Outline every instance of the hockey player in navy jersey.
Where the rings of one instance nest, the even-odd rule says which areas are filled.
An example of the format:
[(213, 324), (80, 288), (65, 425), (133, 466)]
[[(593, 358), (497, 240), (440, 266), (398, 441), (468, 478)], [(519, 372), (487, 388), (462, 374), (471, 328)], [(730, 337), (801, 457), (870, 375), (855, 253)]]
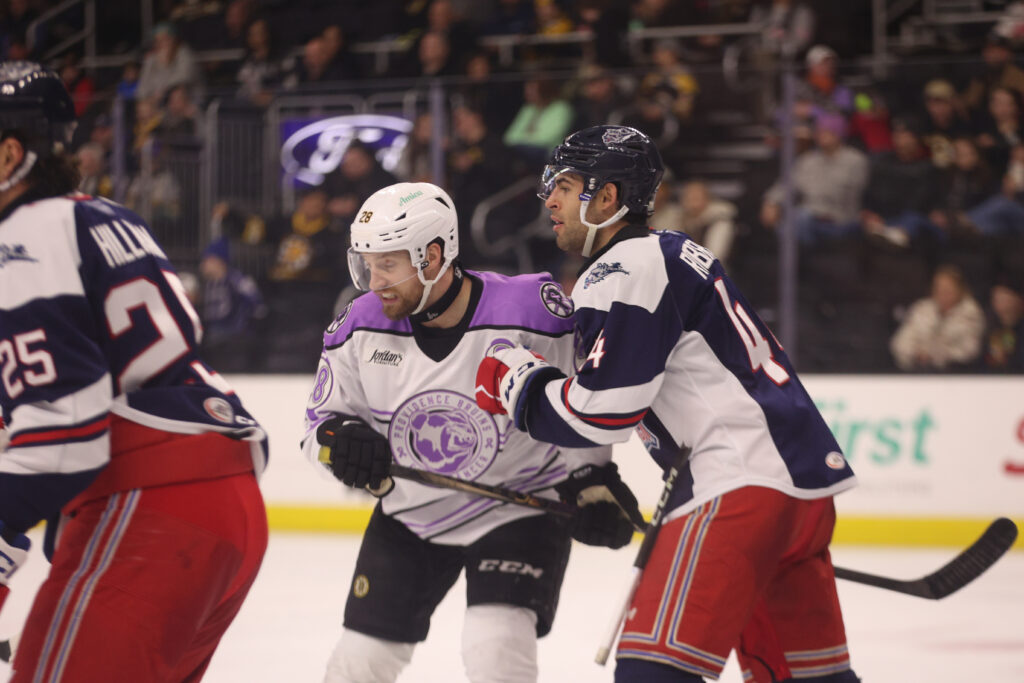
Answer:
[(56, 73), (29, 62), (3, 62), (0, 66), (0, 406), (10, 441), (0, 456), (0, 600), (6, 594), (8, 578), (26, 558), (30, 540), (24, 534), (41, 520), (47, 521), (44, 549), (52, 565), (34, 600), (15, 654), (11, 681), (123, 681), (164, 683), (200, 680), (220, 639), (238, 611), (258, 571), (267, 542), (266, 516), (256, 477), (266, 464), (266, 438), (227, 383), (196, 355), (200, 324), (170, 263), (137, 214), (106, 200), (73, 193), (78, 176), (66, 146), (74, 123), (74, 105)]
[[(636, 501), (618, 476), (608, 447), (564, 451), (536, 441), (514, 427), (507, 416), (494, 416), (476, 406), (474, 395), (477, 359), (492, 347), (526, 344), (540, 351), (558, 367), (572, 368), (572, 302), (546, 274), (511, 277), (464, 270), (458, 260), (458, 223), (452, 200), (440, 187), (427, 183), (401, 183), (379, 190), (366, 200), (351, 227), (350, 270), (354, 284), (369, 292), (354, 300), (326, 330), (323, 352), (307, 408), (303, 449), (319, 471), (380, 497), (363, 539), (345, 609), (343, 633), (327, 665), (327, 683), (387, 683), (395, 680), (427, 633), (432, 612), (465, 569), (468, 598), (461, 645), (466, 674), (471, 682), (527, 683), (537, 679), (536, 639), (550, 630), (570, 549), (570, 536), (591, 544), (622, 547), (634, 533), (625, 509), (638, 515)], [(573, 527), (536, 510), (388, 476), (391, 463), (554, 498), (553, 487), (585, 490), (588, 502)], [(569, 469), (577, 473), (572, 482), (565, 482)]]
[(657, 539), (627, 616), (617, 650), (616, 682), (661, 683), (718, 679), (730, 650), (735, 649), (746, 679), (765, 683), (795, 679), (825, 683), (854, 683), (828, 548), (835, 520), (832, 496), (856, 484), (837, 444), (777, 341), (733, 284), (714, 255), (681, 232), (649, 230), (646, 223), (663, 170), (659, 154), (647, 135), (626, 126), (594, 126), (567, 136), (544, 171), (542, 197), (550, 213), (559, 248), (587, 259), (573, 291), (581, 366), (571, 379), (522, 347), (501, 350), (481, 362), (479, 405), (511, 414), (517, 427), (543, 442), (576, 447), (625, 441), (634, 430), (663, 471), (680, 465)]

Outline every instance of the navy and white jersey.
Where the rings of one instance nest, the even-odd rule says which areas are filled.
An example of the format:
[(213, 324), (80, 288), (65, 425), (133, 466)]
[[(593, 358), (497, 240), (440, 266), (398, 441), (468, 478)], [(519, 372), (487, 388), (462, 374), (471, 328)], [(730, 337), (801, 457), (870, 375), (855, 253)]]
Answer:
[[(322, 474), (329, 472), (318, 460), (317, 427), (326, 419), (339, 414), (357, 416), (388, 437), (394, 463), (556, 499), (551, 487), (567, 477), (567, 468), (610, 461), (610, 448), (575, 451), (537, 442), (515, 427), (506, 415), (495, 416), (479, 408), (475, 401), (476, 374), (479, 361), (495, 343), (526, 345), (549, 359), (553, 364), (567, 370), (572, 368), (573, 340), (572, 300), (546, 274), (507, 277), (491, 273), (467, 272), (473, 288), (469, 307), (461, 324), (446, 331), (414, 325), (407, 319), (395, 322), (384, 317), (378, 297), (370, 292), (355, 299), (328, 329), (314, 385), (306, 410), (303, 448), (307, 457)], [(540, 512), (467, 493), (396, 478), (394, 490), (382, 499), (383, 511), (402, 522), (419, 537), (446, 545), (467, 545), (502, 524)], [(425, 334), (457, 335), (447, 355), (432, 352), (421, 336)]]
[(766, 486), (799, 498), (821, 498), (854, 486), (855, 478), (831, 432), (796, 375), (784, 350), (733, 284), (713, 254), (683, 233), (632, 227), (621, 230), (580, 275), (573, 292), (578, 330), (578, 375), (528, 387), (525, 421), (530, 434), (541, 440), (568, 446), (622, 442), (635, 430), (649, 452), (666, 472), (684, 448), (690, 452), (669, 506), (678, 516), (721, 494), (745, 486)]
[(0, 406), (11, 440), (0, 458), (0, 520), (19, 531), (55, 515), (66, 502), (86, 487), (109, 460), (111, 413), (153, 429), (185, 434), (216, 432), (251, 442), (255, 471), (261, 474), (266, 462), (265, 435), (225, 381), (197, 356), (196, 349), (201, 332), (197, 316), (174, 269), (139, 217), (116, 203), (81, 195), (31, 200), (22, 199), (0, 215)]

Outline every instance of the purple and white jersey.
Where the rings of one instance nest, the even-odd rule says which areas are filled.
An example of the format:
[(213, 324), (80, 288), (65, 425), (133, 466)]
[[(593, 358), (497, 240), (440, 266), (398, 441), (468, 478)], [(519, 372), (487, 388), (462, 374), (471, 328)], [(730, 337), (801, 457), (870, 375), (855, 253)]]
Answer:
[(251, 442), (255, 471), (261, 473), (266, 463), (265, 433), (247, 413), (228, 384), (197, 356), (200, 323), (173, 268), (138, 216), (113, 202), (78, 194), (30, 201), (23, 198), (0, 214), (0, 405), (11, 439), (0, 461), (0, 520), (19, 530), (55, 515), (68, 500), (85, 488), (110, 458), (110, 417), (111, 413), (154, 429), (185, 434), (216, 432)]
[[(409, 320), (391, 321), (382, 314), (380, 300), (372, 293), (357, 298), (328, 328), (314, 386), (306, 410), (303, 450), (319, 472), (327, 471), (318, 461), (317, 426), (337, 413), (358, 416), (388, 438), (395, 463), (459, 478), (557, 498), (551, 487), (565, 478), (568, 470), (590, 462), (606, 463), (611, 457), (610, 447), (577, 451), (537, 442), (513, 426), (508, 416), (494, 416), (478, 407), (474, 397), (478, 363), (495, 341), (524, 344), (564, 370), (572, 369), (573, 301), (545, 274), (510, 277), (484, 272), (467, 272), (483, 288), (460, 340), (448, 355), (436, 361), (420, 348)], [(502, 524), (540, 512), (461, 492), (396, 478), (394, 490), (382, 499), (383, 511), (401, 521), (419, 537), (447, 545), (467, 545)]]
[(654, 459), (666, 472), (683, 448), (691, 451), (668, 508), (676, 517), (721, 494), (745, 486), (765, 486), (805, 500), (828, 496), (856, 485), (855, 478), (830, 430), (796, 375), (784, 350), (733, 284), (712, 253), (680, 232), (625, 228), (593, 259), (574, 287), (580, 363), (575, 378), (550, 381), (542, 387), (529, 387), (526, 417), (530, 434), (540, 440), (568, 446), (622, 442), (635, 430)]

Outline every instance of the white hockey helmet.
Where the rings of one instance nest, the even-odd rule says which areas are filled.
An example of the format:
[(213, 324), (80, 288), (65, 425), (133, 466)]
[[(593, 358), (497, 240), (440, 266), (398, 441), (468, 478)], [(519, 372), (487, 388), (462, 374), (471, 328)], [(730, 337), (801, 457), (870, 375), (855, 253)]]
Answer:
[[(370, 272), (360, 253), (381, 253), (404, 250), (408, 252), (416, 273), (425, 289), (420, 304), (413, 313), (419, 313), (425, 305), (431, 289), (458, 256), (458, 222), (453, 202), (447, 193), (438, 186), (424, 182), (412, 183), (404, 182), (389, 186), (375, 192), (364, 202), (351, 226), (351, 246), (348, 251), (348, 264), (353, 283), (358, 289), (369, 290)], [(434, 280), (427, 280), (424, 273), (427, 263), (427, 246), (438, 241), (441, 247), (443, 259), (441, 268)]]

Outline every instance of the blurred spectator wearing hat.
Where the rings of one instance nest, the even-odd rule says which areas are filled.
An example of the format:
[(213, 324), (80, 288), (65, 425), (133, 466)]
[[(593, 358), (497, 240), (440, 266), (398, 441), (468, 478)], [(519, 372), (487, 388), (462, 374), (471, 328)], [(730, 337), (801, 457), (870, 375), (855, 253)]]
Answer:
[(1010, 40), (999, 33), (989, 32), (981, 53), (982, 61), (981, 70), (969, 82), (961, 98), (962, 103), (968, 116), (975, 116), (981, 113), (987, 103), (990, 92), (997, 87), (1009, 88), (1024, 95), (1024, 70), (1013, 63), (1013, 54)]
[(869, 180), (864, 197), (864, 208), (861, 212), (861, 223), (866, 234), (901, 247), (909, 246), (912, 238), (927, 230), (932, 229), (925, 216), (930, 205), (937, 172), (929, 161), (928, 154), (919, 137), (919, 122), (909, 117), (902, 117), (894, 119), (891, 127), (892, 149), (871, 157)]
[(923, 90), (924, 110), (925, 115), (921, 132), (922, 140), (929, 152), (933, 164), (940, 169), (952, 166), (954, 156), (953, 139), (971, 134), (972, 130), (968, 123), (960, 114), (956, 105), (956, 95), (954, 87), (949, 81), (942, 79), (934, 79), (926, 83)]
[[(796, 131), (813, 130), (815, 118), (824, 112), (835, 112), (848, 119), (854, 108), (854, 95), (851, 89), (838, 82), (838, 57), (833, 49), (825, 45), (816, 45), (807, 52), (805, 59), (806, 67), (805, 76), (797, 84), (790, 120), (790, 124)], [(785, 112), (780, 107), (776, 109), (774, 117), (777, 127), (781, 130), (783, 125)]]
[(190, 48), (179, 40), (175, 27), (170, 23), (162, 22), (153, 27), (151, 48), (144, 58), (136, 94), (136, 98), (161, 100), (171, 88), (180, 85), (189, 86), (195, 93), (201, 86), (201, 75), (194, 54)]
[(202, 343), (205, 353), (217, 356), (219, 368), (229, 372), (251, 370), (251, 352), (256, 348), (251, 339), (251, 334), (267, 313), (262, 296), (254, 280), (231, 265), (229, 243), (225, 236), (212, 241), (202, 253), (199, 269), (203, 281), (200, 308), (204, 332)]
[[(807, 249), (827, 242), (851, 237), (861, 231), (860, 213), (863, 193), (868, 181), (868, 160), (863, 152), (845, 144), (846, 123), (842, 115), (834, 112), (824, 112), (815, 119), (815, 147), (802, 153), (795, 162), (792, 175), (796, 202), (794, 224), (799, 243)], [(779, 181), (767, 192), (761, 210), (761, 221), (767, 228), (774, 229), (780, 224), (785, 189)]]
[(987, 324), (983, 339), (984, 347), (982, 366), (984, 370), (992, 372), (1024, 373), (1024, 274), (1017, 273), (1012, 276), (1004, 276), (990, 289), (987, 316)]
[(666, 97), (665, 103), (676, 118), (680, 121), (687, 121), (693, 113), (695, 100), (699, 90), (698, 82), (683, 60), (683, 47), (676, 39), (657, 40), (652, 49), (651, 58), (654, 68), (641, 79), (639, 90), (641, 95)]

